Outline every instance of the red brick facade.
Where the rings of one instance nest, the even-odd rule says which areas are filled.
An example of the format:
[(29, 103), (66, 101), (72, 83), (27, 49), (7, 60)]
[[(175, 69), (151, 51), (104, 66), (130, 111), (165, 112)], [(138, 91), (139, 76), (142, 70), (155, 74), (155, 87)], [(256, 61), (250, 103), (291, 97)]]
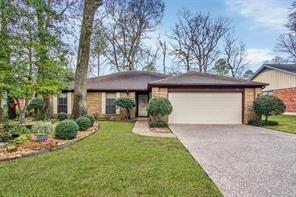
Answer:
[(286, 112), (296, 112), (296, 88), (287, 88), (289, 89), (285, 89), (275, 90), (273, 91), (273, 95), (279, 98), (285, 103), (286, 107)]

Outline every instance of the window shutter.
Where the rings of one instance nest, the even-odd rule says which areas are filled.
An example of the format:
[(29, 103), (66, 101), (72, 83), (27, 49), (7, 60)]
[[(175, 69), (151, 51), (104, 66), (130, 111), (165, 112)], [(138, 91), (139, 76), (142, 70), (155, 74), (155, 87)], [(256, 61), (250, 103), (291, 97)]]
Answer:
[(53, 97), (53, 114), (57, 114), (57, 108), (58, 106), (57, 97), (55, 94)]
[[(120, 113), (120, 108), (118, 106), (116, 109), (116, 114), (119, 115)], [(116, 92), (116, 99), (120, 98), (120, 92)]]
[(72, 94), (73, 93), (69, 92), (67, 94), (67, 113), (70, 114), (72, 113), (72, 96), (71, 98)]
[(101, 94), (101, 101), (102, 99), (101, 108), (101, 112), (102, 114), (106, 114), (106, 94), (107, 93), (103, 92)]

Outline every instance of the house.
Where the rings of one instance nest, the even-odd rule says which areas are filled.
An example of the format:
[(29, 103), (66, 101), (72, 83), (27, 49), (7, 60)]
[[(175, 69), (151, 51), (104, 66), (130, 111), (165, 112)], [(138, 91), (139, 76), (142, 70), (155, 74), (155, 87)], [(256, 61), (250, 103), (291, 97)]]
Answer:
[(259, 68), (250, 79), (253, 81), (266, 83), (270, 84), (263, 89), (262, 93), (268, 95), (273, 95), (281, 99), (285, 103), (286, 107), (286, 112), (291, 113), (296, 113), (296, 64), (265, 64)]
[[(100, 118), (119, 119), (125, 117), (125, 110), (116, 108), (113, 104), (114, 100), (120, 97), (129, 97), (135, 99), (136, 103), (136, 107), (131, 114), (132, 118), (148, 116), (147, 107), (149, 99), (160, 96), (169, 99), (173, 107), (173, 112), (165, 119), (170, 123), (205, 124), (237, 124), (246, 123), (251, 119), (256, 119), (257, 117), (251, 109), (253, 101), (265, 86), (266, 84), (262, 83), (236, 79), (228, 77), (223, 77), (205, 73), (191, 72), (174, 76), (168, 76), (154, 72), (138, 71), (127, 71), (88, 79), (87, 84), (87, 102), (88, 112)], [(73, 94), (73, 87), (69, 91), (58, 97), (53, 97), (52, 101), (54, 113), (63, 112), (71, 113)]]

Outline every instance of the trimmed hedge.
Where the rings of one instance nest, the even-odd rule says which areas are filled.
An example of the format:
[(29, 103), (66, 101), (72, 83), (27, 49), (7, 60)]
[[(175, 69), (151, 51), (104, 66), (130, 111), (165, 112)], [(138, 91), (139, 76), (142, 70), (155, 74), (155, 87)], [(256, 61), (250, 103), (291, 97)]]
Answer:
[(57, 117), (59, 121), (63, 121), (64, 120), (69, 119), (69, 115), (67, 113), (61, 112), (62, 113), (58, 113)]
[(249, 122), (248, 120), (248, 125), (259, 126), (259, 127), (266, 126), (274, 126), (278, 125), (278, 122), (274, 121), (270, 121), (270, 120), (267, 121), (263, 120), (265, 121), (261, 120), (250, 120)]
[(154, 120), (156, 121), (151, 121), (149, 122), (149, 126), (152, 128), (164, 128), (168, 126), (166, 122), (162, 121)]
[(89, 114), (88, 115), (84, 115), (83, 117), (87, 117), (91, 122), (91, 126), (93, 126), (93, 124), (94, 124), (96, 120), (94, 116)]
[(76, 123), (78, 124), (79, 128), (80, 131), (84, 131), (91, 127), (92, 126), (92, 122), (91, 121), (88, 117), (83, 116), (81, 117), (80, 117), (76, 119)]
[(59, 139), (63, 139), (67, 140), (75, 138), (77, 134), (79, 127), (75, 121), (71, 120), (65, 120), (63, 121), (62, 121), (56, 126), (55, 131), (55, 137)]

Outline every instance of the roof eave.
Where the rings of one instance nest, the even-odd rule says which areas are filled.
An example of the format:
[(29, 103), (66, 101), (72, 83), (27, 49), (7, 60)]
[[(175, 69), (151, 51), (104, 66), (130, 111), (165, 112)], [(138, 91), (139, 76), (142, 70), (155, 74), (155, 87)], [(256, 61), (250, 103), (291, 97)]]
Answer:
[(252, 84), (177, 84), (165, 83), (159, 84), (153, 83), (148, 85), (149, 88), (154, 87), (245, 87), (259, 87), (263, 88), (269, 84), (264, 83)]
[(288, 73), (289, 74), (296, 75), (296, 73), (291, 72), (281, 69), (276, 68), (265, 64), (261, 66), (249, 79), (249, 80), (253, 80), (257, 75), (261, 73), (262, 70), (264, 70), (264, 68), (268, 68), (282, 72)]

